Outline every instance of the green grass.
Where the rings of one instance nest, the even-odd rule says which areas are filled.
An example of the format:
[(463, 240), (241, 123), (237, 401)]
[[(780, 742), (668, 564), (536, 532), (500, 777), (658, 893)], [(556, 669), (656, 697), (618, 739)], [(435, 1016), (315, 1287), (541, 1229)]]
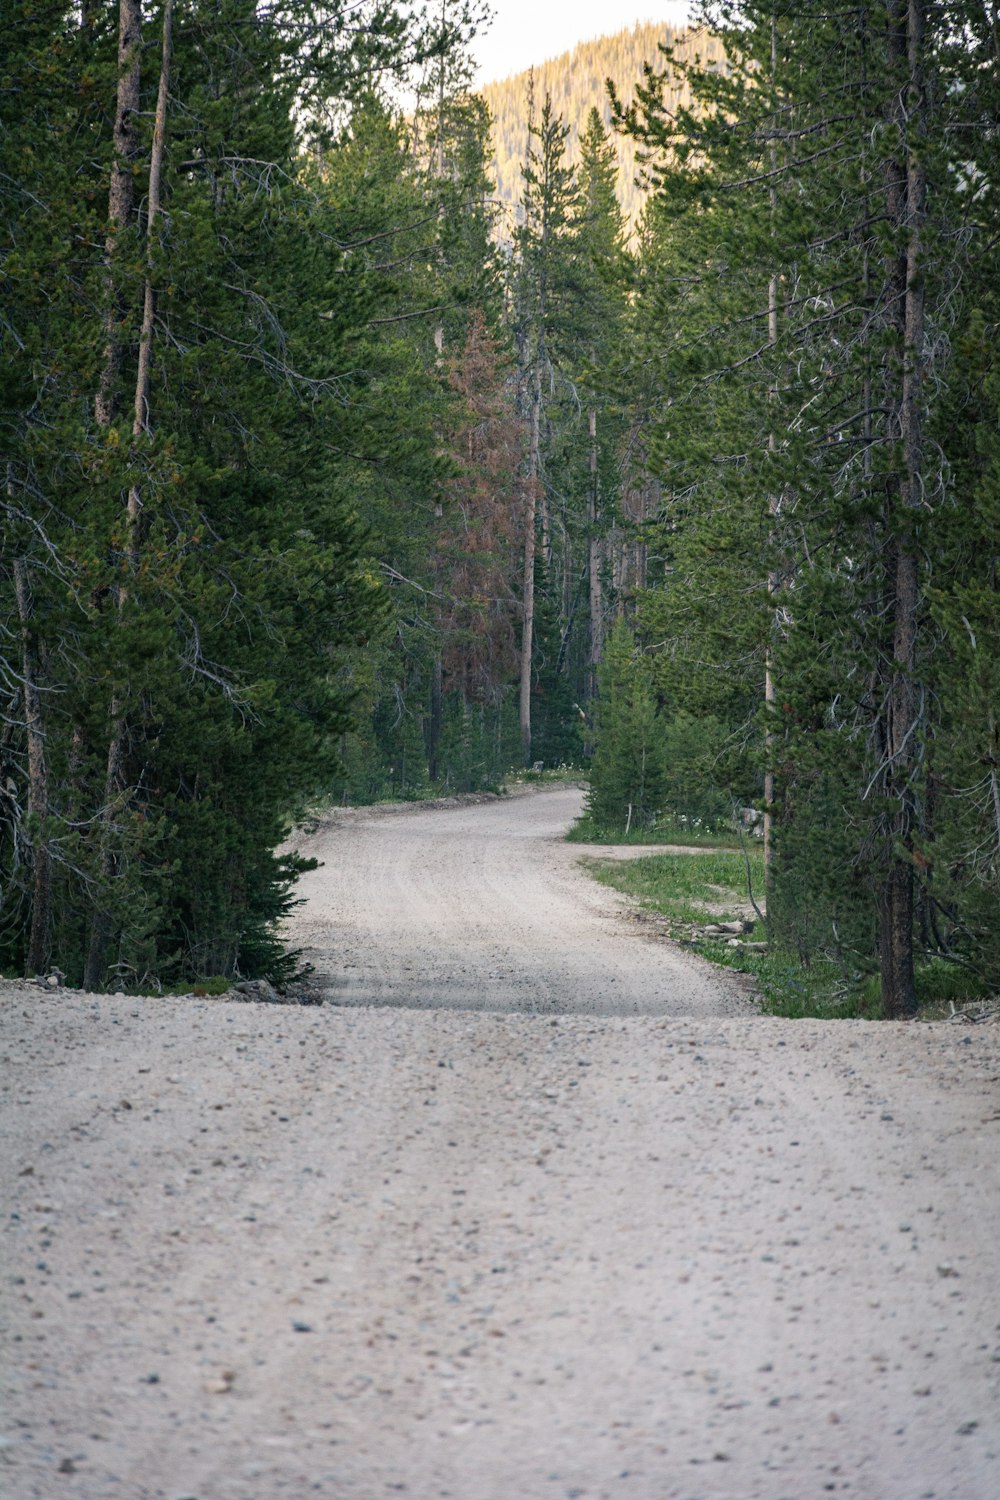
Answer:
[[(697, 951), (711, 961), (752, 977), (761, 996), (763, 1014), (793, 1019), (811, 1018), (826, 1019), (857, 1018), (877, 1019), (881, 1013), (880, 1001), (871, 1002), (855, 988), (845, 987), (841, 968), (831, 960), (818, 959), (806, 967), (790, 955), (777, 951), (756, 952), (728, 947), (723, 943), (707, 941), (696, 945)], [(757, 923), (751, 940), (765, 940), (766, 935)]]
[[(747, 902), (747, 864), (741, 852), (716, 849), (704, 853), (648, 855), (625, 861), (587, 860), (586, 864), (598, 880), (636, 898), (645, 906), (676, 922), (690, 924), (738, 918)], [(763, 890), (763, 855), (757, 850), (749, 852), (754, 897), (760, 902)]]
[[(914, 966), (919, 1018), (926, 1020), (947, 1019), (956, 1011), (966, 1006), (976, 1006), (996, 1000), (982, 980), (963, 966), (940, 959), (933, 959)], [(865, 981), (861, 992), (867, 1003), (877, 1006), (880, 986), (879, 975), (872, 975)]]
[(193, 994), (199, 996), (216, 996), (227, 993), (234, 981), (226, 977), (215, 975), (202, 977), (163, 989), (162, 993), (166, 996), (176, 996)]
[(653, 828), (630, 829), (628, 835), (622, 831), (610, 831), (596, 826), (585, 812), (572, 826), (566, 836), (568, 841), (607, 846), (623, 846), (669, 844), (710, 848), (739, 848), (737, 836), (730, 830), (714, 831), (701, 827), (699, 823), (691, 821), (682, 822), (667, 818), (659, 820)]
[(523, 785), (578, 785), (587, 778), (587, 771), (582, 767), (564, 764), (557, 767), (535, 771), (527, 768), (511, 771), (504, 779), (504, 789), (514, 786)]
[[(729, 946), (726, 940), (693, 938), (694, 929), (713, 921), (739, 919), (747, 910), (746, 862), (742, 853), (718, 849), (687, 854), (650, 855), (626, 861), (584, 860), (584, 864), (598, 880), (634, 898), (646, 909), (666, 919), (668, 935), (689, 944), (711, 962), (751, 976), (761, 996), (764, 1013), (789, 1018), (879, 1018), (882, 1014), (878, 975), (845, 977), (842, 967), (832, 959), (818, 958), (806, 966), (794, 955), (770, 947), (764, 951)], [(956, 1007), (980, 1005), (991, 998), (985, 986), (964, 967), (937, 959), (917, 965), (916, 984), (921, 1019), (947, 1019)], [(763, 907), (763, 854), (758, 848), (748, 850), (755, 900)], [(758, 920), (746, 938), (747, 943), (767, 942), (767, 928)]]

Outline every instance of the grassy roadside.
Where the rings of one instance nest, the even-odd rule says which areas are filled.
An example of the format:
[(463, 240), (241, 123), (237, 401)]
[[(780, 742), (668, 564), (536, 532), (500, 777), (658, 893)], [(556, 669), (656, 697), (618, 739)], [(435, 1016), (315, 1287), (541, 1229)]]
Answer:
[(739, 849), (737, 838), (727, 833), (704, 829), (700, 819), (659, 819), (654, 828), (633, 829), (626, 835), (620, 832), (610, 833), (595, 826), (586, 811), (572, 826), (567, 835), (569, 842), (609, 846), (680, 845), (713, 849)]
[[(645, 909), (665, 919), (665, 932), (712, 962), (751, 976), (762, 998), (762, 1010), (767, 1014), (791, 1018), (875, 1017), (878, 1013), (878, 999), (860, 990), (845, 991), (841, 971), (831, 962), (815, 963), (807, 967), (789, 955), (751, 945), (767, 943), (766, 927), (755, 916), (749, 899), (747, 873), (749, 862), (753, 898), (763, 910), (763, 851), (749, 848), (746, 854), (730, 849), (715, 848), (696, 853), (652, 855), (625, 861), (589, 859), (583, 862), (595, 879), (634, 898)], [(698, 930), (709, 924), (737, 920), (753, 921), (752, 929), (737, 940), (701, 937)]]
[[(754, 914), (748, 893), (747, 866), (749, 862), (754, 901), (763, 910), (763, 852), (757, 848), (742, 852), (717, 848), (688, 853), (666, 853), (613, 861), (590, 857), (582, 862), (597, 880), (632, 897), (645, 909), (663, 919), (665, 932), (712, 962), (751, 976), (761, 996), (763, 1013), (788, 1018), (881, 1018), (878, 976), (854, 975), (848, 981), (840, 964), (823, 959), (804, 966), (794, 955), (768, 947), (766, 926)], [(916, 978), (920, 1019), (931, 1021), (966, 1017), (971, 1020), (996, 1019), (1000, 1011), (997, 995), (989, 995), (975, 977), (955, 964), (932, 958), (917, 965)], [(707, 924), (741, 920), (754, 923), (740, 938), (706, 937), (701, 931)]]

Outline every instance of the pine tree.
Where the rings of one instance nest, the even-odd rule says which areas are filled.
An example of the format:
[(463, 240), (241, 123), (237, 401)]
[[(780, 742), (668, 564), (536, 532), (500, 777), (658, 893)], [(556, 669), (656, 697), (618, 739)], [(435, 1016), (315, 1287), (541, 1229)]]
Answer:
[[(926, 684), (933, 642), (927, 607), (927, 541), (946, 481), (925, 440), (930, 402), (944, 372), (945, 344), (931, 342), (929, 328), (946, 329), (954, 307), (954, 247), (960, 243), (955, 178), (948, 165), (949, 114), (958, 95), (941, 72), (949, 22), (936, 14), (929, 38), (922, 4), (877, 7), (858, 20), (834, 13), (819, 17), (790, 2), (776, 8), (718, 7), (730, 68), (699, 74), (669, 56), (666, 65), (686, 71), (699, 109), (668, 114), (656, 74), (647, 78), (636, 107), (619, 118), (643, 140), (665, 218), (678, 224), (655, 313), (670, 412), (653, 439), (654, 455), (688, 512), (680, 527), (712, 557), (740, 557), (741, 593), (757, 588), (758, 646), (770, 660), (775, 691), (765, 725), (775, 782), (779, 875), (772, 896), (786, 927), (795, 925), (794, 906), (824, 911), (827, 862), (825, 841), (831, 798), (842, 806), (858, 918), (851, 953), (878, 951), (886, 1014), (908, 1014), (914, 1006), (912, 902), (927, 791), (924, 745), (932, 727)], [(829, 943), (844, 929), (827, 904)], [(744, 646), (731, 652), (733, 664), (750, 660)]]
[(614, 627), (599, 671), (600, 695), (597, 711), (597, 745), (593, 759), (587, 809), (594, 824), (603, 831), (622, 832), (652, 828), (667, 799), (667, 770), (664, 734), (645, 665), (629, 628), (621, 623)]
[(613, 144), (595, 107), (580, 142), (579, 207), (573, 227), (574, 339), (581, 392), (586, 401), (587, 431), (587, 497), (586, 518), (589, 621), (588, 664), (588, 699), (596, 696), (596, 671), (602, 655), (605, 619), (605, 580), (620, 474), (621, 418), (614, 408), (613, 381), (609, 392), (609, 373), (623, 342), (632, 265), (625, 241), (625, 220), (617, 200), (615, 186), (617, 167)]
[[(575, 178), (564, 157), (568, 130), (546, 96), (537, 122), (531, 114), (524, 166), (524, 219), (516, 238), (517, 259), (513, 297), (523, 404), (528, 426), (528, 453), (525, 492), (523, 603), (519, 711), (523, 763), (532, 763), (532, 693), (536, 662), (536, 579), (540, 578), (544, 589), (560, 587), (562, 603), (557, 615), (564, 630), (571, 616), (574, 589), (573, 555), (564, 518), (554, 515), (554, 506), (563, 502), (563, 489), (556, 481), (555, 436), (552, 419), (557, 400), (566, 400), (565, 368), (575, 310), (571, 294), (570, 233), (578, 199)], [(564, 663), (563, 641), (555, 652), (558, 671)]]
[[(396, 446), (393, 422), (413, 394), (411, 349), (373, 331), (404, 314), (390, 273), (356, 253), (350, 204), (335, 202), (296, 145), (296, 121), (320, 137), (327, 89), (349, 103), (378, 68), (396, 69), (421, 46), (414, 32), (378, 7), (327, 6), (322, 29), (309, 5), (289, 3), (248, 20), (243, 4), (186, 7), (176, 34), (168, 109), (154, 109), (165, 57), (159, 8), (138, 48), (135, 7), (125, 0), (121, 66), (117, 20), (105, 7), (15, 15), (4, 95), (26, 190), (6, 195), (7, 337), (3, 370), (9, 561), (2, 594), (8, 632), (31, 657), (31, 690), (21, 692), (22, 662), (7, 694), (5, 772), (13, 789), (2, 844), (6, 962), (53, 953), (73, 980), (133, 982), (260, 965), (277, 975), (288, 968), (272, 931), (296, 870), (274, 852), (296, 805), (328, 779), (347, 720), (349, 655), (377, 629), (385, 592), (365, 559), (360, 497), (391, 448), (399, 478), (439, 470), (433, 433), (415, 429)], [(36, 766), (35, 687), (44, 722), (45, 778)], [(161, 155), (161, 214), (146, 184)], [(49, 908), (32, 877), (40, 871), (51, 891)], [(48, 94), (31, 90), (42, 61)], [(25, 818), (23, 787), (35, 801)]]

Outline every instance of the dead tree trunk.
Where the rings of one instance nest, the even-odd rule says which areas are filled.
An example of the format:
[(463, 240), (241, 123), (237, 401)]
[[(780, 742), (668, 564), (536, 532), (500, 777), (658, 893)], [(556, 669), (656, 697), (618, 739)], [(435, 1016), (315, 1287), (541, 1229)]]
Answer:
[(440, 755), (443, 726), (443, 664), (441, 654), (437, 652), (432, 663), (429, 711), (426, 730), (426, 743), (429, 779), (434, 784), (440, 777)]
[[(773, 842), (776, 781), (774, 769), (775, 747), (775, 717), (776, 693), (774, 652), (777, 627), (775, 600), (780, 584), (778, 573), (772, 563), (768, 570), (766, 587), (769, 601), (769, 636), (766, 650), (764, 692), (765, 712), (764, 755), (765, 760), (764, 781), (763, 850), (766, 901), (772, 897), (774, 862)], [(774, 350), (779, 336), (778, 303), (779, 282), (777, 274), (772, 274), (768, 286), (768, 343)], [(774, 181), (777, 168), (777, 142), (773, 138), (769, 146), (769, 165), (773, 180), (769, 192), (769, 208), (773, 222), (777, 211), (777, 188)], [(776, 519), (780, 510), (780, 498), (773, 489), (768, 499), (769, 525), (769, 543), (772, 549), (775, 544)], [(777, 73), (777, 19), (771, 16), (771, 84), (775, 88)], [(777, 436), (773, 419), (768, 439), (768, 449), (773, 454), (777, 449)], [(776, 409), (779, 392), (776, 380), (769, 390), (772, 404)]]
[(125, 312), (115, 289), (115, 265), (118, 241), (131, 222), (134, 203), (134, 165), (139, 146), (140, 77), (142, 26), (141, 0), (119, 0), (118, 78), (113, 136), (113, 155), (109, 196), (108, 226), (106, 240), (108, 295), (105, 317), (106, 349), (95, 406), (96, 421), (103, 427), (109, 426), (117, 414), (118, 388), (124, 355), (119, 330)]
[[(155, 302), (152, 274), (152, 263), (161, 212), (161, 186), (165, 144), (171, 58), (173, 0), (164, 0), (161, 63), (150, 163), (147, 203), (146, 251), (147, 264), (133, 410), (132, 437), (137, 440), (149, 429), (149, 402)], [(125, 702), (117, 695), (111, 706), (112, 731), (109, 744), (102, 815), (100, 872), (105, 898), (115, 871), (114, 822), (123, 786), (128, 725)], [(84, 988), (97, 990), (103, 983), (113, 922), (106, 898), (93, 918), (84, 977)], [(117, 605), (120, 613), (128, 598), (128, 578), (137, 568), (139, 562), (142, 503), (138, 481), (131, 483), (127, 498), (127, 553), (125, 578), (119, 583)], [(115, 212), (116, 173), (112, 173), (110, 214)], [(122, 0), (122, 9), (132, 9), (133, 0)]]

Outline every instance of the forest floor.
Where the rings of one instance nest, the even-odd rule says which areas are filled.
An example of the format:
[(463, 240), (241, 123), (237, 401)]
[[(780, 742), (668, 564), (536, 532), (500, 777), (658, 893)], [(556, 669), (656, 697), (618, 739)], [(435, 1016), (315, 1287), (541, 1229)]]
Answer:
[(1000, 1197), (997, 1193), (1000, 1027), (949, 1024), (789, 1021), (758, 1016), (740, 981), (651, 936), (616, 894), (590, 881), (573, 863), (586, 850), (559, 842), (575, 796), (565, 789), (476, 807), (338, 815), (317, 826), (303, 846), (326, 862), (308, 880), (295, 934), (310, 945), (333, 1004), (285, 1008), (223, 999), (104, 997), (0, 984), (3, 1299), (0, 1491), (14, 1500), (369, 1500), (396, 1495), (422, 1500), (798, 1500), (993, 1500), (1000, 1491)]

